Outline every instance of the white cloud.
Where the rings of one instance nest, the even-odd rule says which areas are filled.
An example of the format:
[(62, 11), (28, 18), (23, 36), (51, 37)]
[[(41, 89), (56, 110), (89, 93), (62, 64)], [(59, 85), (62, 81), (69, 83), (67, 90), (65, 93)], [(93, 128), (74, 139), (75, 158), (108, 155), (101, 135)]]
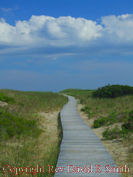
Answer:
[(15, 27), (12, 26), (5, 22), (4, 19), (1, 19), (0, 22), (0, 44), (4, 44), (2, 43), (8, 44), (13, 42), (14, 38), (14, 31)]
[(73, 45), (77, 45), (77, 41), (79, 42), (83, 42), (92, 40), (97, 38), (100, 37), (100, 32), (102, 28), (101, 26), (96, 24), (97, 23), (90, 20), (87, 20), (82, 18), (62, 17), (57, 18), (45, 16), (32, 16), (29, 21), (17, 21), (15, 26), (12, 26), (8, 24), (2, 19), (1, 18), (0, 25), (0, 43), (2, 43), (14, 45), (33, 45), (38, 44), (60, 46), (65, 45), (63, 46)]
[[(42, 55), (43, 48), (46, 53), (47, 48), (58, 48), (58, 51), (54, 50), (54, 54), (62, 52), (62, 48), (66, 48), (69, 49), (63, 53), (66, 53), (72, 53), (72, 49), (76, 51), (77, 50), (85, 48), (85, 50), (91, 52), (93, 48), (94, 53), (98, 52), (102, 52), (106, 49), (107, 53), (115, 51), (119, 48), (119, 52), (126, 52), (120, 47), (125, 47), (127, 53), (131, 53), (131, 49), (133, 45), (133, 14), (123, 14), (125, 15), (117, 16), (114, 15), (110, 16), (102, 17), (100, 24), (94, 21), (82, 18), (76, 18), (68, 16), (69, 17), (62, 17), (56, 18), (48, 16), (33, 16), (27, 21), (17, 21), (15, 26), (10, 25), (3, 19), (0, 20), (0, 44), (1, 48), (0, 50), (0, 54), (6, 54), (8, 51), (13, 53), (21, 51), (29, 51), (33, 50), (37, 48), (36, 52), (40, 52), (40, 47)], [(116, 50), (116, 46), (118, 47)], [(68, 50), (71, 49), (71, 51)]]
[(109, 40), (114, 43), (116, 42), (123, 43), (127, 42), (129, 43), (133, 43), (133, 15), (125, 14), (126, 15), (116, 16), (112, 15), (112, 16), (103, 17), (102, 20), (102, 24), (104, 25), (104, 29), (103, 32), (104, 36), (108, 38), (108, 40)]

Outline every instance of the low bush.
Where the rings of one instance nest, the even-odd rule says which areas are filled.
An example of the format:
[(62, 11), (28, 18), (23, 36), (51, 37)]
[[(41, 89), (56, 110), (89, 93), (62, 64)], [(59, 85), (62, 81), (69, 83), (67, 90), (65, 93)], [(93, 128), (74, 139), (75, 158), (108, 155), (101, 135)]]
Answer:
[(93, 115), (95, 114), (90, 110), (91, 109), (87, 106), (86, 106), (82, 108), (81, 107), (81, 111), (86, 113), (86, 115), (87, 113), (89, 118)]
[(15, 103), (15, 102), (14, 98), (10, 97), (7, 96), (2, 93), (0, 93), (0, 101), (6, 102), (9, 103)]
[(112, 140), (113, 139), (119, 138), (121, 135), (121, 130), (116, 126), (115, 128), (111, 129), (106, 129), (103, 133), (103, 137), (106, 139)]
[(81, 112), (82, 111), (86, 113), (89, 113), (90, 112), (90, 108), (88, 106), (84, 106), (86, 107), (81, 108)]
[(107, 121), (107, 125), (110, 125), (118, 122), (118, 116), (117, 112), (112, 112), (108, 117)]
[(105, 116), (104, 118), (100, 118), (94, 121), (94, 128), (98, 128), (106, 124), (107, 120), (107, 118)]
[(19, 136), (21, 135), (28, 136), (32, 136), (37, 137), (42, 131), (42, 130), (38, 128), (36, 120), (32, 119), (34, 120), (28, 120), (21, 117), (16, 116), (18, 115), (13, 115), (13, 114), (4, 109), (0, 109), (0, 140), (9, 139), (15, 136), (17, 138), (21, 137)]
[(129, 131), (133, 131), (133, 111), (129, 112), (129, 114), (127, 122), (122, 125), (122, 128), (128, 130)]
[(115, 98), (120, 96), (129, 95), (133, 95), (133, 87), (125, 85), (109, 85), (102, 87), (97, 89), (97, 90), (93, 92), (93, 97), (104, 98)]
[(111, 129), (106, 129), (103, 133), (103, 137), (106, 139), (114, 139), (122, 137), (126, 137), (131, 133), (133, 132), (133, 111), (130, 111), (129, 114), (126, 124), (125, 122), (121, 127), (121, 129), (120, 129), (116, 126), (115, 128)]
[(107, 117), (98, 118), (98, 119), (94, 121), (94, 126), (92, 127), (97, 128), (98, 128), (105, 125), (110, 125), (118, 122), (117, 116), (118, 116), (116, 112), (113, 112)]

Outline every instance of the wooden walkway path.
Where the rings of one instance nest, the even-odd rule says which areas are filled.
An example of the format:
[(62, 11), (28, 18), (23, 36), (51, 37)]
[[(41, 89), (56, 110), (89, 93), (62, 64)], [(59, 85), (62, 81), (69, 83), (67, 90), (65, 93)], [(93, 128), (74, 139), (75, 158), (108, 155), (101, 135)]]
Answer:
[[(61, 111), (61, 120), (63, 128), (63, 137), (60, 149), (60, 151), (58, 159), (56, 171), (54, 177), (71, 177), (75, 176), (86, 177), (121, 177), (120, 173), (116, 173), (117, 169), (113, 170), (114, 172), (115, 173), (110, 172), (112, 167), (116, 167), (113, 160), (111, 156), (106, 150), (102, 144), (100, 140), (94, 133), (91, 129), (81, 118), (77, 112), (77, 104), (76, 100), (72, 97), (68, 95), (69, 101), (66, 105), (65, 105)], [(111, 167), (110, 169), (109, 167), (110, 165)]]

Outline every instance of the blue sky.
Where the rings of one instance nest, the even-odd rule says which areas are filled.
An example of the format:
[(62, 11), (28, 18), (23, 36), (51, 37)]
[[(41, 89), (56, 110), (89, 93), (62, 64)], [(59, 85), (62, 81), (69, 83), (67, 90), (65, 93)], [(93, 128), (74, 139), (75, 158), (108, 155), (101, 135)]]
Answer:
[(113, 0), (109, 1), (105, 0), (41, 0), (37, 1), (33, 0), (1, 0), (0, 5), (0, 88), (4, 88), (22, 90), (58, 91), (67, 88), (71, 88), (94, 89), (109, 83), (112, 84), (126, 84), (133, 85), (133, 12), (133, 0)]

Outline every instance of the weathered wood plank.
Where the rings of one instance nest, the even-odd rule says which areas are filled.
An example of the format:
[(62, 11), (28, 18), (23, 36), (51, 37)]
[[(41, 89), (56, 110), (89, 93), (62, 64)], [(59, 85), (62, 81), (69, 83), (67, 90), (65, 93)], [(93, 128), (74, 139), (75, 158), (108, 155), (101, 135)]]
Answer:
[[(117, 167), (116, 166), (111, 156), (106, 150), (102, 144), (100, 140), (94, 133), (91, 129), (81, 118), (77, 112), (77, 103), (76, 101), (73, 97), (69, 96), (69, 101), (64, 107), (61, 112), (61, 120), (63, 128), (63, 139), (61, 144), (60, 151), (57, 164), (57, 167), (64, 167), (64, 170), (55, 173), (54, 177), (71, 177), (76, 176), (85, 177), (83, 176), (90, 177), (120, 177), (121, 175), (117, 173), (106, 173), (107, 171), (111, 171), (105, 168), (106, 165), (109, 165), (113, 167)], [(100, 165), (100, 170), (101, 168), (102, 172), (98, 172), (98, 165)], [(74, 167), (78, 167), (79, 168), (74, 168)]]

